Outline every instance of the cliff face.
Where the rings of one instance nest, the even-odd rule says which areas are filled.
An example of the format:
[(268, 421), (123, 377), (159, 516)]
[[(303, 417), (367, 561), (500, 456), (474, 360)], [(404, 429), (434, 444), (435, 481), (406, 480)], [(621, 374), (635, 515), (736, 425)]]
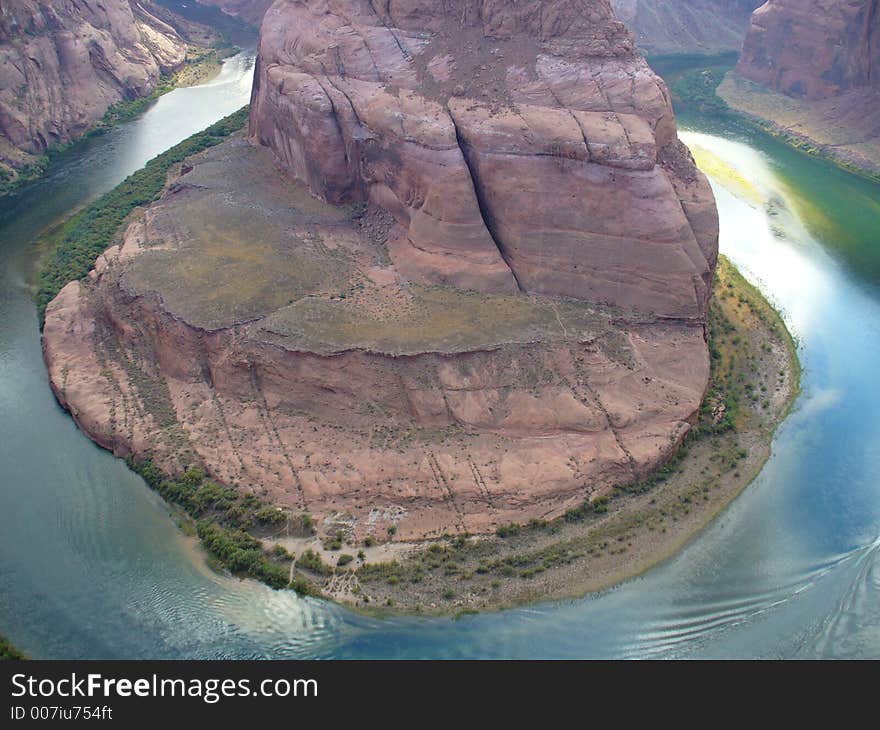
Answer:
[(143, 5), (127, 0), (107, 0), (98, 4), (77, 0), (4, 0), (0, 17), (0, 161), (16, 167), (26, 163), (29, 155), (40, 155), (52, 144), (67, 141), (81, 134), (100, 120), (107, 108), (118, 101), (148, 95), (155, 89), (161, 73), (172, 73), (184, 63), (187, 45), (175, 29), (149, 12)]
[(761, 4), (762, 0), (611, 0), (616, 14), (633, 32), (638, 46), (651, 53), (665, 54), (686, 53), (714, 53), (740, 50), (747, 30), (752, 12)]
[(734, 109), (767, 121), (787, 134), (798, 138), (830, 158), (880, 176), (880, 2), (876, 0), (842, 0), (836, 3), (817, 0), (770, 0), (754, 13), (738, 66), (721, 85), (718, 92)]
[[(251, 133), (255, 140), (271, 148), (282, 165), (323, 199), (337, 203), (370, 201), (387, 209), (399, 223), (390, 246), (393, 263), (416, 282), (446, 284), (488, 292), (522, 291), (587, 299), (671, 316), (699, 318), (704, 315), (715, 257), (717, 228), (712, 195), (678, 143), (666, 88), (634, 51), (631, 36), (613, 16), (609, 2), (469, 0), (441, 5), (415, 0), (378, 5), (365, 0), (319, 2), (278, 1), (265, 16), (252, 104)], [(685, 160), (684, 172), (672, 162)]]
[(160, 199), (129, 225), (120, 245), (106, 251), (88, 280), (69, 284), (46, 310), (44, 350), (54, 392), (94, 440), (117, 453), (151, 458), (171, 472), (201, 462), (215, 478), (315, 517), (321, 534), (387, 535), (392, 524), (403, 539), (493, 531), (499, 524), (558, 516), (571, 507), (643, 477), (674, 454), (700, 405), (710, 375), (705, 329), (707, 299), (717, 254), (717, 220), (711, 190), (679, 142), (665, 86), (634, 52), (630, 34), (613, 18), (608, 1), (478, 2), (279, 0), (264, 18), (248, 139), (235, 138), (187, 161)]
[(814, 100), (827, 98), (855, 88), (880, 89), (880, 3), (876, 0), (842, 0), (838, 2), (826, 2), (822, 0), (770, 0), (754, 13), (737, 70), (740, 75), (764, 86), (791, 96)]

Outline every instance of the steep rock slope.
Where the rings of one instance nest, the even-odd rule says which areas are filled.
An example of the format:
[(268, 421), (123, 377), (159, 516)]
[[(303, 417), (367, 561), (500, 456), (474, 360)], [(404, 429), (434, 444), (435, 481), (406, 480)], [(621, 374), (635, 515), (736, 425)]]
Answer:
[(698, 317), (705, 311), (716, 247), (714, 202), (703, 179), (691, 169), (679, 175), (671, 161), (688, 156), (678, 144), (667, 89), (634, 51), (630, 35), (614, 17), (608, 2), (577, 3), (569, 1), (518, 3), (469, 0), (445, 4), (418, 2), (328, 2), (277, 2), (265, 16), (253, 97), (251, 134), (274, 151), (283, 166), (329, 202), (371, 201), (389, 210), (400, 225), (390, 246), (395, 265), (415, 280), (494, 292), (514, 290), (582, 298), (671, 316)]
[(409, 539), (491, 531), (503, 523), (558, 516), (571, 507), (643, 477), (670, 457), (688, 432), (709, 380), (705, 303), (717, 256), (717, 219), (710, 188), (677, 138), (666, 89), (633, 50), (630, 34), (613, 18), (608, 2), (395, 2), (376, 9), (370, 3), (278, 0), (264, 19), (249, 133), (191, 158), (157, 202), (135, 219), (86, 281), (70, 283), (45, 312), (44, 351), (55, 394), (94, 440), (118, 453), (152, 458), (171, 472), (199, 462), (216, 478), (316, 519), (321, 534), (347, 533)]
[(766, 87), (791, 96), (814, 100), (827, 98), (855, 88), (879, 88), (880, 84), (880, 13), (877, 0), (843, 0), (839, 2), (825, 2), (821, 0), (770, 0), (754, 13), (737, 70), (743, 76)]
[(734, 107), (776, 123), (787, 131), (811, 140), (830, 154), (850, 163), (880, 173), (880, 12), (879, 0), (843, 0), (839, 2), (825, 2), (821, 0), (771, 0), (755, 11), (736, 72), (722, 86), (720, 93)]
[(712, 53), (740, 51), (753, 11), (762, 4), (762, 0), (611, 0), (615, 13), (634, 33), (637, 45), (649, 53), (666, 54), (693, 53)]
[(55, 143), (63, 143), (81, 134), (99, 121), (107, 108), (118, 101), (149, 95), (156, 86), (161, 74), (174, 72), (185, 62), (187, 44), (174, 28), (150, 12), (146, 6), (127, 0), (106, 0), (102, 3), (89, 3), (82, 0), (5, 0), (0, 15), (0, 163), (18, 168)]

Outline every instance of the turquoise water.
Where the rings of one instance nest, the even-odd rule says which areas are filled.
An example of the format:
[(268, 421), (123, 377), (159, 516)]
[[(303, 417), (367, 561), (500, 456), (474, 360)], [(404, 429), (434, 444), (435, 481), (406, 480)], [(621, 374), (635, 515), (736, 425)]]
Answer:
[(154, 155), (247, 102), (253, 59), (244, 53), (227, 64), (221, 77), (207, 86), (173, 91), (134, 122), (87, 143), (59, 161), (48, 178), (0, 206), (0, 605), (0, 632), (34, 657), (353, 657), (880, 657), (880, 397), (876, 364), (880, 359), (880, 229), (877, 188), (752, 133), (715, 120), (683, 119), (693, 132), (685, 135), (741, 169), (772, 201), (771, 211), (751, 207), (718, 188), (722, 249), (779, 305), (803, 346), (804, 393), (792, 415), (777, 434), (773, 456), (756, 482), (678, 556), (641, 577), (599, 596), (453, 620), (360, 618), (336, 606), (214, 574), (206, 568), (197, 548), (176, 529), (162, 502), (119, 461), (92, 445), (53, 400), (42, 365), (36, 314), (25, 283), (35, 257), (30, 242), (44, 225), (109, 188)]

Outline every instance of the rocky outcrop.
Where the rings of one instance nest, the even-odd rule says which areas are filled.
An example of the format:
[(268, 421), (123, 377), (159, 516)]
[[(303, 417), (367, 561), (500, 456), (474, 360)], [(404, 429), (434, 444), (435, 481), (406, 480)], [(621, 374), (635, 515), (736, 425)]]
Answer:
[(679, 142), (666, 88), (634, 52), (630, 34), (613, 18), (608, 2), (361, 2), (279, 0), (264, 19), (249, 133), (189, 159), (160, 200), (131, 222), (119, 246), (106, 251), (87, 281), (70, 283), (47, 309), (43, 348), (57, 398), (97, 442), (117, 453), (152, 458), (171, 472), (199, 462), (217, 479), (316, 518), (320, 533), (346, 532), (411, 539), (493, 531), (499, 524), (560, 516), (568, 508), (642, 478), (670, 458), (689, 430), (709, 380), (709, 358), (705, 335), (707, 298), (717, 256), (717, 220), (711, 190)]
[(0, 163), (19, 168), (35, 155), (41, 155), (52, 145), (69, 141), (87, 130), (100, 120), (107, 108), (118, 101), (149, 95), (155, 89), (161, 74), (170, 74), (185, 62), (187, 43), (173, 27), (149, 11), (146, 5), (127, 0), (107, 0), (98, 4), (77, 0), (12, 0), (4, 3), (0, 15)]
[(633, 32), (638, 46), (648, 52), (658, 54), (714, 53), (740, 51), (748, 27), (751, 14), (761, 4), (763, 0), (611, 0), (616, 14)]
[(663, 161), (681, 154), (667, 90), (633, 48), (631, 36), (613, 16), (609, 2), (578, 3), (567, 1), (514, 3), (470, 0), (456, 3), (398, 2), (381, 5), (365, 1), (290, 2), (278, 1), (265, 16), (252, 107), (251, 135), (272, 149), (285, 168), (323, 199), (336, 203), (370, 201), (390, 211), (400, 226), (390, 249), (396, 267), (415, 281), (446, 284), (488, 292), (521, 291), (582, 298), (677, 317), (700, 318), (705, 311), (717, 243), (713, 199), (704, 178), (690, 169), (683, 177)]
[(734, 108), (769, 121), (788, 134), (799, 137), (833, 157), (852, 165), (880, 174), (880, 11), (878, 0), (848, 0), (840, 2), (823, 2), (819, 0), (771, 0), (754, 12), (739, 64), (719, 92)]
[(814, 100), (827, 98), (855, 88), (880, 89), (880, 11), (877, 0), (848, 0), (830, 3), (819, 0), (770, 0), (754, 13), (737, 70), (740, 75), (770, 89), (792, 96)]

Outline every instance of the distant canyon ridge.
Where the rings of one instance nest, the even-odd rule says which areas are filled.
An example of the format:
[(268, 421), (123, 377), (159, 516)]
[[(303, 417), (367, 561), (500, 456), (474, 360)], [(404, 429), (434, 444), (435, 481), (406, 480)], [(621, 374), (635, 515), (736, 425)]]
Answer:
[(762, 4), (763, 0), (612, 0), (615, 13), (634, 33), (637, 45), (649, 54), (665, 54), (738, 52), (741, 48), (748, 28), (752, 12)]

